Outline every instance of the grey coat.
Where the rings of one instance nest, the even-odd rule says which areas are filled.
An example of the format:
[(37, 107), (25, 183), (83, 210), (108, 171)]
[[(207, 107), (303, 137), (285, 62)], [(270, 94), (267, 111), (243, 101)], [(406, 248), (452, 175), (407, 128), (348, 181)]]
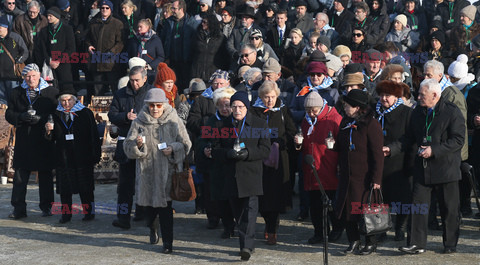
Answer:
[[(149, 113), (148, 107), (144, 106), (142, 110), (132, 124), (124, 143), (124, 151), (128, 158), (132, 159), (136, 159), (136, 189), (137, 203), (142, 206), (163, 207), (167, 207), (167, 202), (172, 200), (170, 196), (172, 177), (176, 165), (178, 170), (182, 169), (183, 160), (190, 149), (191, 145), (186, 129), (176, 112), (169, 104), (163, 104), (164, 112), (160, 118), (154, 119)], [(164, 142), (173, 148), (173, 153), (167, 157), (158, 148), (158, 144)], [(139, 128), (143, 128), (143, 136), (145, 136), (145, 144), (139, 149), (136, 143), (136, 139), (139, 134)]]
[(414, 51), (417, 47), (420, 42), (420, 36), (418, 32), (416, 31), (412, 31), (408, 28), (404, 28), (403, 30), (399, 32), (395, 30), (390, 31), (385, 38), (386, 41), (390, 41), (400, 43), (402, 47), (402, 52), (412, 51)]

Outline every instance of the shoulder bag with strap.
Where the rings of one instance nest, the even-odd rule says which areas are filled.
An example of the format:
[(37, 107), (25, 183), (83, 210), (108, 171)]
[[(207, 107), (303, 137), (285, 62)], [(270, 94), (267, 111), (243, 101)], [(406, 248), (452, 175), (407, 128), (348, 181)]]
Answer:
[(8, 50), (3, 43), (0, 43), (0, 44), (3, 48), (9, 57), (12, 61), (14, 65), (14, 72), (15, 76), (21, 78), (22, 76), (22, 74), (21, 74), (25, 66), (25, 64), (23, 63), (16, 63), (10, 52)]

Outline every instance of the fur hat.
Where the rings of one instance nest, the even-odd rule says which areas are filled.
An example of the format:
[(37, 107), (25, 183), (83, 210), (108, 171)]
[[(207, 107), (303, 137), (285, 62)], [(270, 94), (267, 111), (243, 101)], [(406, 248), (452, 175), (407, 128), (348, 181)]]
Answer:
[(344, 101), (353, 107), (362, 107), (364, 108), (368, 106), (369, 98), (368, 99), (368, 94), (362, 90), (358, 89), (353, 89), (346, 95), (343, 98)]
[(376, 90), (378, 95), (381, 95), (382, 93), (392, 95), (398, 98), (402, 97), (404, 93), (404, 86), (405, 86), (409, 87), (405, 84), (403, 83), (399, 83), (392, 81), (388, 80), (384, 80), (379, 82), (376, 86)]
[(174, 72), (171, 68), (169, 68), (167, 64), (162, 62), (163, 63), (159, 63), (157, 67), (157, 71), (155, 83), (156, 86), (159, 86), (164, 82), (168, 80), (174, 80), (172, 81), (176, 82), (176, 76)]
[(159, 88), (151, 88), (147, 93), (144, 100), (145, 103), (167, 103), (169, 102), (167, 98), (163, 89)]
[(471, 20), (473, 21), (475, 20), (475, 16), (477, 11), (477, 8), (473, 5), (469, 5), (460, 10), (460, 15), (463, 15), (467, 17)]
[(313, 91), (309, 93), (305, 99), (304, 104), (304, 106), (305, 108), (310, 107), (323, 107), (323, 99), (318, 92), (314, 91)]
[(463, 54), (459, 54), (456, 60), (457, 61), (452, 62), (448, 68), (448, 74), (453, 77), (455, 78), (459, 78), (460, 79), (467, 76), (468, 72), (468, 64), (467, 66), (468, 59), (467, 55)]
[(250, 105), (250, 102), (248, 98), (248, 93), (245, 91), (237, 91), (232, 97), (231, 95), (230, 101), (230, 105), (232, 105), (234, 101), (241, 101), (248, 109)]
[[(230, 99), (237, 91), (233, 88), (229, 86), (215, 90), (213, 93), (213, 100), (215, 107), (218, 101), (219, 100), (223, 98), (228, 98)], [(249, 106), (247, 105), (246, 105), (247, 107)]]
[(340, 58), (343, 56), (348, 56), (351, 60), (352, 56), (352, 53), (349, 47), (344, 45), (339, 45), (333, 50), (332, 54)]
[(407, 17), (403, 14), (399, 14), (401, 15), (397, 15), (394, 20), (397, 21), (399, 21), (403, 26), (403, 28), (406, 28), (407, 26)]
[(262, 71), (264, 73), (280, 73), (281, 71), (281, 67), (279, 63), (276, 59), (272, 58), (268, 58), (265, 62), (263, 66)]

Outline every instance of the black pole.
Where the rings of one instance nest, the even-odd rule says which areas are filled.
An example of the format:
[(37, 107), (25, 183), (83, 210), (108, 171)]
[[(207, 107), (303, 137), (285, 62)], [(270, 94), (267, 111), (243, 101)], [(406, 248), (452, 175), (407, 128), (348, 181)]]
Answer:
[(316, 169), (314, 165), (314, 159), (312, 155), (305, 155), (305, 162), (311, 166), (315, 177), (319, 185), (319, 189), (322, 195), (323, 207), (323, 221), (322, 219), (323, 226), (324, 248), (323, 254), (324, 256), (324, 265), (328, 265), (328, 226), (328, 211), (333, 211), (330, 199), (328, 197), (322, 185)]

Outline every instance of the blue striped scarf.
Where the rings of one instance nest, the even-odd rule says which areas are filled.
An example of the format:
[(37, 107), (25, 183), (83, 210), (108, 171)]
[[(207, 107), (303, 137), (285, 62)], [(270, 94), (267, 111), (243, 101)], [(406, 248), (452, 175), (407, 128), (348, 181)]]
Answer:
[(383, 112), (381, 112), (381, 105), (380, 101), (377, 102), (376, 107), (376, 111), (379, 115), (378, 120), (380, 123), (381, 121), (382, 129), (384, 129), (384, 118), (385, 114), (389, 113), (395, 109), (399, 106), (405, 102), (400, 98), (398, 98), (398, 99), (395, 104), (394, 104), (389, 108)]
[(205, 97), (205, 98), (212, 99), (213, 99), (213, 91), (211, 86), (207, 88), (201, 95)]
[(443, 76), (439, 84), (440, 84), (441, 88), (442, 93), (443, 91), (446, 87), (453, 86), (453, 85), (448, 78), (444, 75)]
[[(34, 88), (35, 91), (39, 92), (39, 91), (48, 87), (49, 87), (49, 85), (44, 79), (40, 77), (40, 79), (38, 87)], [(26, 82), (25, 79), (21, 85), (22, 88), (26, 89), (30, 88), (29, 87)]]
[(274, 112), (278, 111), (283, 107), (285, 106), (281, 100), (280, 101), (280, 107), (275, 107), (271, 109), (267, 108), (261, 99), (259, 98), (258, 97), (253, 105), (253, 107), (258, 107), (266, 109), (266, 111), (269, 110)]
[(323, 81), (320, 85), (314, 87), (311, 82), (310, 76), (307, 77), (307, 81), (310, 88), (310, 91), (314, 90), (318, 92), (318, 90), (323, 89), (330, 87), (333, 83), (333, 79), (332, 81), (331, 77), (325, 75), (325, 77)]
[[(316, 116), (314, 121), (312, 121), (311, 117), (310, 117), (307, 112), (305, 115), (305, 118), (307, 122), (310, 126), (307, 133), (307, 136), (311, 135), (313, 131), (314, 127), (317, 122), (317, 116), (319, 115)], [(322, 113), (325, 107), (326, 105), (327, 107), (327, 102), (324, 98), (323, 100), (323, 105), (319, 113), (320, 114)]]

